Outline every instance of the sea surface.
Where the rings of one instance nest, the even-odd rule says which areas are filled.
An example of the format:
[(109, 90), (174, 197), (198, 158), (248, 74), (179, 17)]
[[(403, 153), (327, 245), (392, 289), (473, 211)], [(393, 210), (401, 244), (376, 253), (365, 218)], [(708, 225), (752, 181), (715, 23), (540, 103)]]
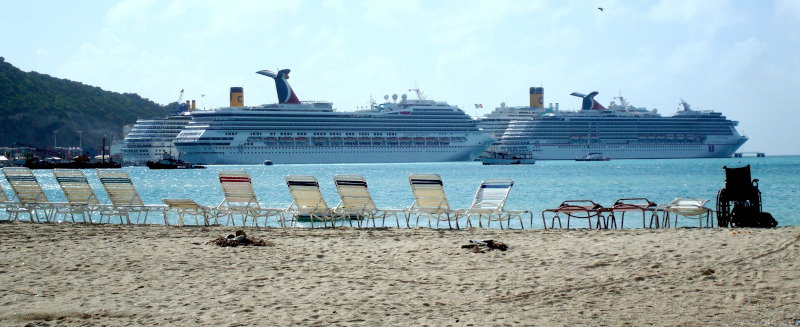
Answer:
[[(781, 226), (800, 225), (800, 215), (796, 211), (800, 206), (800, 156), (774, 156), (758, 158), (639, 160), (614, 160), (603, 162), (539, 161), (534, 165), (496, 166), (484, 166), (479, 162), (381, 164), (326, 164), (210, 166), (206, 169), (188, 170), (151, 170), (145, 167), (126, 167), (145, 204), (162, 204), (162, 198), (190, 198), (203, 205), (216, 206), (224, 199), (217, 175), (219, 170), (247, 170), (251, 175), (256, 194), (263, 207), (286, 208), (291, 204), (291, 198), (284, 180), (286, 175), (313, 175), (317, 178), (328, 205), (335, 206), (340, 201), (332, 177), (337, 174), (359, 174), (366, 178), (372, 195), (378, 207), (400, 209), (408, 207), (414, 202), (408, 180), (409, 173), (435, 173), (442, 177), (446, 193), (452, 208), (469, 208), (481, 180), (488, 178), (512, 178), (515, 182), (505, 208), (511, 210), (528, 210), (533, 212), (533, 228), (542, 228), (541, 210), (557, 207), (563, 200), (590, 199), (604, 206), (610, 206), (619, 198), (643, 197), (659, 204), (667, 203), (678, 197), (702, 198), (710, 200), (706, 206), (713, 209), (717, 193), (724, 185), (724, 166), (735, 167), (751, 165), (751, 177), (758, 179), (763, 201), (763, 210), (771, 213)], [(50, 201), (66, 201), (50, 170), (34, 170)], [(101, 203), (107, 203), (107, 196), (94, 170), (84, 170)], [(625, 223), (625, 228), (638, 228), (637, 216), (633, 215), (630, 222)], [(150, 216), (148, 223), (164, 223), (160, 216)], [(698, 223), (687, 219), (680, 222), (680, 226), (693, 226)], [(9, 195), (13, 194), (6, 180), (1, 184)], [(177, 223), (177, 216), (170, 215), (171, 224)], [(578, 221), (578, 227), (585, 227), (585, 221)], [(525, 218), (525, 228), (529, 228), (529, 218)], [(511, 227), (519, 227), (515, 221)]]

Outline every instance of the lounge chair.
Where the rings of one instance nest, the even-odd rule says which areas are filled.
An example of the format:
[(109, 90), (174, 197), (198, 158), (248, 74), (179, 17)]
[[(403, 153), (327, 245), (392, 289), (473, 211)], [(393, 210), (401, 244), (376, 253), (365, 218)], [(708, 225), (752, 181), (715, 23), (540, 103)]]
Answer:
[(75, 222), (75, 215), (80, 214), (84, 222), (92, 223), (92, 214), (96, 212), (101, 212), (104, 207), (100, 203), (94, 191), (89, 184), (85, 175), (80, 169), (63, 169), (55, 168), (52, 172), (68, 201), (68, 204), (60, 208), (59, 212), (70, 216), (73, 222)]
[(215, 218), (215, 225), (218, 224), (217, 219), (217, 215), (214, 208), (197, 204), (194, 200), (181, 198), (177, 199), (161, 199), (166, 204), (168, 208), (167, 210), (177, 212), (178, 216), (178, 226), (184, 226), (184, 219), (187, 214), (195, 217), (195, 225), (200, 225), (199, 221), (199, 217), (203, 216), (203, 225), (208, 226), (211, 218)]
[(703, 218), (706, 218), (706, 227), (713, 227), (713, 222), (711, 219), (712, 209), (703, 206), (709, 201), (704, 199), (696, 199), (684, 197), (680, 197), (667, 204), (658, 206), (657, 211), (664, 213), (663, 224), (664, 227), (670, 227), (670, 214), (674, 214), (675, 217), (674, 222), (676, 228), (678, 224), (678, 217), (682, 216), (689, 219), (698, 219), (699, 227), (702, 227)]
[(264, 226), (267, 226), (270, 217), (277, 217), (280, 225), (285, 226), (283, 214), (286, 210), (270, 208), (265, 208), (261, 206), (255, 194), (249, 173), (242, 170), (222, 170), (218, 172), (220, 184), (224, 194), (224, 199), (216, 208), (218, 216), (227, 216), (226, 226), (228, 223), (235, 225), (234, 215), (238, 215), (241, 217), (242, 225), (246, 226), (248, 218), (252, 218), (254, 226), (259, 226), (258, 219), (264, 217)]
[(574, 218), (581, 219), (587, 219), (590, 230), (592, 227), (592, 218), (596, 218), (597, 221), (595, 227), (600, 229), (602, 218), (599, 211), (604, 207), (590, 200), (568, 200), (561, 203), (557, 208), (547, 209), (543, 210), (542, 213), (544, 228), (546, 228), (545, 215), (547, 213), (553, 214), (551, 223), (551, 227), (553, 229), (555, 220), (558, 219), (560, 228), (562, 227), (560, 215), (564, 214), (567, 218), (567, 228), (570, 228), (570, 219)]
[(511, 218), (519, 218), (521, 228), (525, 229), (522, 220), (522, 215), (527, 214), (530, 216), (532, 225), (532, 212), (524, 210), (504, 210), (504, 206), (512, 187), (515, 182), (511, 179), (486, 179), (481, 182), (474, 199), (469, 209), (464, 210), (460, 215), (466, 217), (468, 226), (471, 226), (471, 217), (477, 216), (479, 228), (483, 228), (482, 222), (485, 218), (488, 229), (493, 221), (499, 222), (500, 228), (503, 228), (502, 222), (507, 220), (509, 229)]
[(55, 213), (56, 208), (64, 203), (53, 203), (49, 201), (31, 170), (25, 167), (4, 167), (3, 172), (11, 187), (15, 195), (17, 202), (12, 204), (9, 212), (14, 214), (14, 219), (18, 219), (19, 213), (27, 213), (32, 221), (40, 222), (39, 215), (40, 210), (44, 215), (45, 221), (50, 223), (50, 219)]
[(415, 225), (419, 225), (419, 218), (422, 216), (428, 217), (429, 227), (432, 227), (431, 220), (437, 220), (437, 229), (441, 221), (447, 221), (448, 227), (452, 229), (452, 222), (455, 221), (456, 229), (461, 229), (458, 222), (461, 211), (451, 209), (447, 200), (441, 177), (436, 174), (410, 174), (409, 180), (415, 201), (412, 204), (406, 211), (406, 217), (407, 227), (410, 223), (410, 218), (413, 214), (417, 216)]
[(111, 216), (119, 216), (122, 223), (123, 216), (129, 225), (131, 222), (130, 215), (134, 212), (137, 216), (136, 221), (137, 225), (143, 213), (145, 219), (141, 222), (146, 224), (148, 215), (153, 212), (162, 214), (166, 225), (169, 224), (166, 213), (167, 206), (163, 205), (145, 205), (126, 171), (122, 169), (98, 169), (97, 174), (104, 188), (108, 195), (111, 205), (106, 207), (101, 213), (101, 223), (104, 216), (108, 217), (108, 222), (110, 222)]
[(334, 181), (341, 200), (334, 210), (339, 215), (346, 218), (353, 217), (358, 221), (359, 227), (361, 227), (361, 220), (367, 220), (366, 228), (370, 219), (373, 223), (373, 227), (376, 227), (376, 218), (382, 219), (382, 228), (385, 224), (385, 220), (388, 215), (396, 220), (398, 229), (400, 226), (398, 213), (404, 213), (403, 209), (378, 209), (375, 204), (368, 189), (366, 180), (363, 176), (357, 175), (334, 175)]
[(4, 188), (0, 185), (0, 209), (7, 212), (8, 214), (8, 218), (10, 221), (11, 217), (11, 212), (12, 212), (15, 205), (15, 202), (9, 200), (5, 192)]
[(288, 175), (285, 179), (293, 200), (289, 207), (286, 211), (288, 216), (292, 216), (292, 225), (296, 224), (298, 220), (309, 220), (313, 229), (315, 221), (322, 222), (325, 227), (331, 222), (331, 227), (335, 227), (335, 221), (342, 217), (331, 209), (327, 204), (320, 190), (318, 182), (314, 176), (302, 175)]
[(658, 228), (659, 224), (657, 217), (655, 214), (657, 204), (645, 198), (622, 198), (624, 199), (619, 199), (610, 207), (606, 207), (599, 210), (600, 215), (605, 214), (604, 221), (605, 226), (609, 228), (616, 228), (617, 226), (616, 219), (619, 214), (620, 221), (619, 228), (624, 228), (624, 218), (626, 213), (631, 212), (640, 212), (642, 215), (643, 228), (647, 228), (646, 216), (648, 212), (651, 218), (650, 221), (650, 227), (652, 227), (655, 222), (655, 227)]

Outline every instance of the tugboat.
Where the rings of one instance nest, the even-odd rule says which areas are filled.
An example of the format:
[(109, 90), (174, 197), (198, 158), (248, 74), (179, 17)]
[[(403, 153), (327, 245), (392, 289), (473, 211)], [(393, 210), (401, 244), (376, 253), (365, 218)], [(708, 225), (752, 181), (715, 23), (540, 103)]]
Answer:
[(585, 156), (574, 159), (577, 161), (608, 161), (611, 159), (610, 158), (603, 156), (602, 153), (590, 153)]
[(146, 166), (151, 169), (204, 169), (207, 167), (200, 165), (196, 165), (177, 159), (173, 158), (172, 155), (165, 152), (160, 160), (156, 161), (147, 161)]
[(80, 169), (103, 168), (120, 168), (122, 165), (111, 160), (106, 161), (106, 160), (91, 162), (87, 154), (74, 157), (71, 161), (63, 161), (58, 158), (51, 158), (51, 160), (41, 160), (37, 157), (31, 157), (25, 160), (23, 167), (26, 167), (30, 169), (48, 169), (63, 168)]
[(479, 157), (483, 165), (506, 165), (529, 164), (535, 164), (535, 160), (531, 153), (513, 153), (493, 152), (489, 152), (487, 156)]

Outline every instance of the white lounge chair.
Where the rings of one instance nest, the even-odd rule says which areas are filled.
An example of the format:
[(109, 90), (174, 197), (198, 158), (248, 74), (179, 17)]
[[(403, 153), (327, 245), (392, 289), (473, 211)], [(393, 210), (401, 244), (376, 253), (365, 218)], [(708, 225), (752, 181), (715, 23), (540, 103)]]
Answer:
[(315, 221), (322, 222), (324, 227), (327, 227), (330, 221), (331, 227), (335, 227), (335, 221), (341, 217), (328, 206), (320, 190), (318, 182), (314, 176), (302, 175), (290, 175), (285, 177), (286, 182), (293, 200), (289, 207), (286, 211), (288, 216), (292, 216), (292, 225), (294, 225), (300, 220), (309, 220), (313, 229)]
[(499, 222), (500, 228), (503, 229), (502, 221), (507, 221), (507, 227), (510, 227), (510, 221), (514, 218), (519, 218), (521, 228), (524, 228), (522, 216), (526, 214), (530, 216), (532, 223), (532, 212), (524, 210), (504, 210), (504, 206), (514, 183), (513, 179), (486, 179), (481, 182), (474, 199), (469, 209), (465, 209), (460, 215), (466, 217), (468, 226), (471, 226), (471, 217), (477, 217), (479, 227), (483, 228), (482, 222), (485, 218), (488, 229), (493, 221)]
[(375, 204), (369, 191), (366, 180), (363, 176), (357, 175), (334, 175), (334, 181), (341, 200), (334, 210), (337, 214), (346, 218), (354, 215), (357, 220), (361, 228), (361, 220), (366, 220), (366, 228), (370, 219), (373, 223), (373, 227), (376, 227), (376, 218), (382, 219), (382, 227), (385, 226), (385, 220), (387, 216), (392, 217), (396, 220), (398, 229), (400, 226), (398, 214), (405, 211), (401, 209), (378, 209)]
[(280, 225), (285, 227), (285, 222), (283, 216), (285, 210), (281, 209), (267, 208), (262, 207), (255, 195), (250, 176), (248, 172), (239, 170), (220, 170), (218, 174), (221, 186), (225, 197), (220, 204), (216, 207), (219, 216), (224, 215), (228, 217), (227, 223), (235, 225), (234, 215), (239, 215), (242, 221), (242, 225), (245, 226), (248, 218), (252, 218), (254, 226), (259, 226), (258, 219), (264, 217), (264, 226), (267, 226), (269, 217), (277, 217)]
[(59, 212), (70, 216), (73, 222), (75, 222), (75, 215), (80, 214), (84, 222), (92, 223), (92, 214), (101, 212), (103, 208), (107, 208), (107, 206), (102, 206), (83, 172), (78, 169), (57, 169), (53, 169), (53, 174), (65, 195), (68, 201), (68, 204), (60, 208)]
[(18, 219), (19, 213), (26, 213), (30, 216), (30, 220), (39, 222), (39, 212), (43, 213), (46, 222), (50, 222), (50, 218), (54, 215), (57, 207), (64, 203), (53, 203), (49, 201), (31, 170), (25, 167), (4, 167), (3, 172), (11, 187), (15, 195), (17, 202), (12, 204), (10, 212), (14, 214), (14, 219)]
[(441, 221), (447, 221), (448, 227), (452, 229), (452, 222), (455, 221), (456, 229), (460, 228), (458, 221), (461, 211), (451, 209), (447, 200), (441, 177), (436, 174), (410, 174), (409, 179), (415, 201), (406, 211), (406, 217), (407, 227), (410, 223), (410, 218), (413, 214), (417, 216), (416, 225), (418, 225), (420, 216), (428, 217), (429, 227), (432, 227), (431, 222), (432, 218), (437, 221), (437, 229)]
[(657, 212), (663, 212), (664, 214), (662, 227), (670, 227), (670, 214), (674, 214), (675, 217), (674, 222), (676, 228), (678, 224), (678, 217), (682, 216), (689, 219), (695, 219), (699, 222), (699, 227), (703, 227), (702, 223), (704, 217), (706, 220), (706, 227), (713, 227), (713, 220), (711, 219), (712, 209), (705, 207), (708, 200), (683, 197), (680, 197), (667, 204), (657, 206)]
[(167, 205), (145, 205), (126, 171), (122, 169), (98, 169), (97, 174), (102, 184), (108, 195), (111, 205), (104, 208), (101, 212), (101, 223), (104, 216), (108, 216), (109, 223), (111, 216), (119, 216), (121, 223), (123, 216), (129, 225), (131, 222), (130, 215), (134, 212), (137, 216), (136, 223), (138, 224), (142, 214), (144, 213), (144, 219), (141, 223), (146, 223), (149, 212), (162, 213), (165, 224), (169, 224), (166, 214)]

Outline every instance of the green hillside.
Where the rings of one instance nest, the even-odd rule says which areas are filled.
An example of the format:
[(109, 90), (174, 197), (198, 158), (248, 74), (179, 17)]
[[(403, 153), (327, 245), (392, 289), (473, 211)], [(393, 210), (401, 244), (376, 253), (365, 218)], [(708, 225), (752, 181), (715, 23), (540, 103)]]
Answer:
[(41, 146), (54, 146), (54, 130), (58, 146), (79, 146), (79, 135), (78, 131), (82, 131), (82, 144), (85, 149), (99, 149), (102, 143), (102, 138), (106, 137), (108, 144), (113, 138), (122, 139), (122, 125), (133, 124), (137, 118), (152, 118), (166, 116), (171, 110), (166, 107), (134, 94), (105, 91), (100, 88), (35, 72), (26, 73), (6, 62), (4, 58), (0, 56), (0, 146), (11, 146), (18, 144)]

